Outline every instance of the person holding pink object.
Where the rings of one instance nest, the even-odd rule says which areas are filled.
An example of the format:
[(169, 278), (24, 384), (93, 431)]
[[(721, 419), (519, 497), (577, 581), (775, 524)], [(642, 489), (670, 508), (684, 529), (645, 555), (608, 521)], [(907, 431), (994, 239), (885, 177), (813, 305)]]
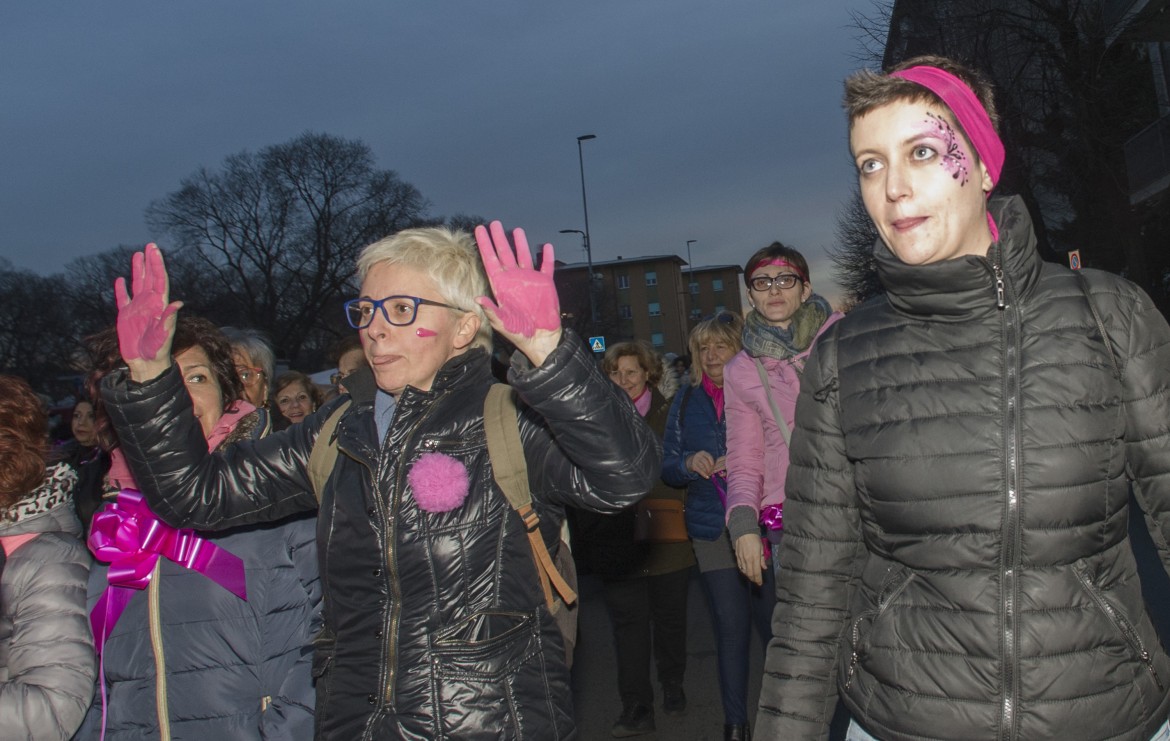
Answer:
[(907, 59), (888, 73), (861, 71), (844, 84), (852, 151), (864, 204), (879, 234), (873, 256), (886, 293), (857, 307), (824, 333), (805, 364), (792, 442), (775, 610), (756, 727), (759, 738), (824, 739), (839, 698), (851, 714), (849, 741), (945, 739), (1104, 739), (1142, 741), (1170, 738), (1170, 660), (1147, 613), (1129, 533), (1131, 499), (1137, 498), (1164, 567), (1170, 569), (1170, 326), (1141, 289), (1118, 276), (1043, 262), (1023, 199), (990, 197), (1004, 166), (992, 88), (978, 72), (941, 56)]
[[(196, 426), (169, 354), (174, 312), (161, 253), (152, 245), (135, 258), (132, 291), (118, 284), (119, 333), (129, 369), (110, 377), (102, 390), (135, 477), (153, 510), (172, 526), (213, 530), (316, 510), (326, 625), (315, 642), (316, 737), (343, 739), (568, 739), (576, 735), (564, 640), (547, 606), (525, 524), (496, 484), (484, 433), (484, 402), (493, 383), (489, 355), (493, 329), (517, 347), (508, 378), (517, 399), (519, 430), (539, 532), (555, 558), (566, 506), (610, 513), (633, 505), (657, 478), (662, 452), (655, 436), (617, 388), (601, 374), (581, 339), (561, 328), (552, 245), (545, 245), (539, 268), (534, 268), (523, 231), (513, 231), (514, 248), (498, 221), (470, 235), (441, 228), (408, 229), (366, 247), (356, 263), (361, 293), (344, 305), (347, 319), (358, 333), (368, 364), (346, 377), (346, 393), (284, 431), (213, 454), (193, 443)], [(336, 455), (322, 473), (315, 466), (331, 448)]]
[(724, 367), (727, 451), (727, 485), (726, 524), (739, 570), (753, 585), (764, 585), (766, 571), (772, 568), (772, 547), (780, 541), (790, 438), (801, 372), (816, 339), (843, 315), (834, 311), (826, 300), (813, 292), (807, 261), (799, 251), (776, 241), (752, 254), (743, 270), (751, 307), (744, 322), (743, 347)]

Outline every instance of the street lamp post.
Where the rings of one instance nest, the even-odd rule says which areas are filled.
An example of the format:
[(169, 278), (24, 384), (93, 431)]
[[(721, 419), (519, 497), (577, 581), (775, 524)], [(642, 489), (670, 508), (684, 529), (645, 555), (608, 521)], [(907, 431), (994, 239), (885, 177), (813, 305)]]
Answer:
[(691, 245), (698, 240), (686, 240), (688, 259), (688, 279), (687, 292), (689, 295), (690, 312), (692, 321), (695, 317), (695, 296), (693, 288), (694, 283), (693, 274), (693, 264), (691, 254)]
[(596, 324), (597, 320), (596, 300), (594, 294), (594, 278), (591, 251), (591, 243), (589, 233), (589, 225), (583, 159), (582, 142), (592, 140), (597, 137), (592, 134), (577, 136), (577, 138), (584, 218), (584, 232), (583, 236), (588, 268), (588, 290), (590, 305), (590, 311), (591, 327)]
[[(577, 234), (581, 235), (582, 241), (582, 247), (585, 252), (588, 260), (588, 245), (587, 236), (584, 231), (577, 229), (563, 229), (558, 232), (564, 234)], [(592, 297), (592, 270), (590, 266), (590, 275), (588, 279), (587, 288), (590, 295), (590, 307), (591, 315), (593, 310)]]

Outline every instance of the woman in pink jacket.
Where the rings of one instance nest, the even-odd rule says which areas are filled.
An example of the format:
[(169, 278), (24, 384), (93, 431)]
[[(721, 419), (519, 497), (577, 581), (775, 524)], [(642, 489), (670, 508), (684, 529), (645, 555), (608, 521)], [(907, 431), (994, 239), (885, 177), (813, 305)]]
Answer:
[(776, 242), (755, 252), (745, 265), (744, 274), (752, 310), (746, 315), (742, 349), (725, 367), (725, 404), (727, 420), (728, 475), (727, 526), (740, 571), (755, 585), (763, 584), (767, 562), (761, 528), (772, 545), (779, 541), (790, 435), (792, 429), (801, 371), (816, 338), (843, 315), (833, 310), (826, 300), (812, 291), (807, 260), (796, 250)]

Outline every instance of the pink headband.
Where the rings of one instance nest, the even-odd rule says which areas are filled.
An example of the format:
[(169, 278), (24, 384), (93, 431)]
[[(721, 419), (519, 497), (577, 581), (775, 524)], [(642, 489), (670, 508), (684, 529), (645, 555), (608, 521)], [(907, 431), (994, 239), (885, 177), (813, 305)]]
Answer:
[[(939, 68), (930, 66), (914, 66), (889, 75), (915, 83), (933, 92), (953, 113), (986, 168), (991, 179), (993, 188), (999, 181), (1005, 157), (1004, 146), (995, 131), (987, 112), (969, 86), (957, 77)], [(998, 230), (989, 212), (988, 219), (993, 238), (998, 240)]]
[(801, 269), (792, 263), (780, 258), (765, 258), (754, 265), (748, 275), (750, 281), (751, 275), (763, 266), (772, 265), (791, 268), (794, 273), (800, 278), (802, 282), (807, 281), (807, 277)]

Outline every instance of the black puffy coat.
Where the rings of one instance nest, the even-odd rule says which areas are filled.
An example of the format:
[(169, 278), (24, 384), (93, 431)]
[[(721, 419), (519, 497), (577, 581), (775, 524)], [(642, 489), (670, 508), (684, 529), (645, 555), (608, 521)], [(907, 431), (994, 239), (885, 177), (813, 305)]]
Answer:
[[(575, 730), (562, 640), (544, 604), (523, 524), (494, 483), (483, 431), (483, 403), (492, 379), (486, 353), (476, 349), (450, 360), (439, 372), (429, 392), (408, 388), (400, 395), (388, 438), (378, 445), (372, 398), (356, 398), (338, 426), (339, 456), (319, 504), (318, 537), (327, 631), (320, 642), (316, 668), (318, 737), (331, 739), (570, 738)], [(306, 465), (318, 432), (333, 405), (280, 433), (210, 456), (197, 445), (201, 437), (175, 369), (141, 386), (113, 376), (103, 391), (136, 478), (157, 513), (177, 525), (211, 529), (276, 518), (317, 506)], [(568, 333), (539, 369), (514, 366), (509, 379), (523, 401), (520, 426), (534, 499), (549, 547), (556, 545), (565, 505), (612, 511), (635, 502), (657, 477), (661, 453), (653, 434), (616, 387), (603, 377), (579, 340)], [(439, 515), (420, 510), (407, 475), (425, 453), (441, 453), (459, 460), (467, 472), (471, 490), (461, 506)]]
[[(1170, 327), (1141, 290), (1116, 276), (1085, 270), (1087, 282), (1121, 366), (1118, 379), (1077, 276), (1066, 268), (1039, 260), (1028, 214), (1018, 199), (992, 203), (1001, 236), (986, 258), (970, 256), (922, 266), (905, 266), (880, 243), (875, 250), (888, 295), (858, 307), (821, 339), (806, 368), (797, 410), (775, 617), (757, 726), (761, 738), (823, 738), (839, 692), (856, 719), (880, 739), (1149, 739), (1169, 715), (1170, 664), (1145, 611), (1127, 529), (1130, 480), (1145, 511), (1165, 565), (1170, 557)], [(999, 267), (1002, 271), (1002, 300), (996, 300)]]

